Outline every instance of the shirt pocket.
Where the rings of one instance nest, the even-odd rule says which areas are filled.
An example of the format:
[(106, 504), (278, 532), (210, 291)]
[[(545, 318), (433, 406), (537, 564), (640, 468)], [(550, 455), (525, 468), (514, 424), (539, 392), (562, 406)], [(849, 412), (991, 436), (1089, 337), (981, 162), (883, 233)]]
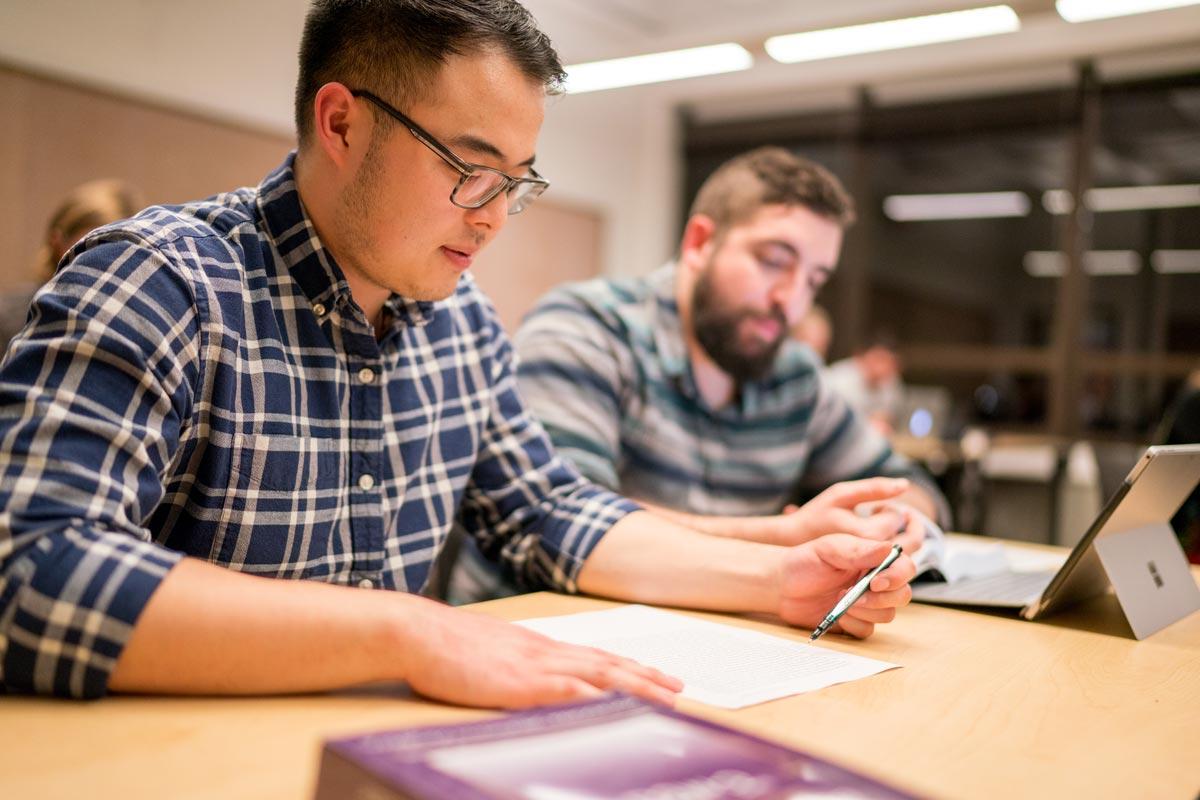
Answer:
[(286, 434), (238, 434), (234, 436), (231, 464), (236, 489), (263, 492), (297, 493), (317, 491), (334, 492), (343, 484), (343, 462), (340, 439), (326, 439)]

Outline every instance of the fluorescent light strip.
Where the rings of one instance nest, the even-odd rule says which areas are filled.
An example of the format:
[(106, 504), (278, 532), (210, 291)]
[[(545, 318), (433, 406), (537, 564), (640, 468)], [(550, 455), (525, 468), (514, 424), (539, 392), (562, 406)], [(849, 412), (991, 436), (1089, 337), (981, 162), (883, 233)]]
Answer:
[(883, 204), (884, 214), (894, 221), (919, 221), (974, 219), (1028, 216), (1030, 209), (1030, 200), (1024, 193), (1015, 191), (1002, 192), (908, 195), (896, 195), (885, 197)]
[(1065, 272), (1065, 257), (1063, 253), (1055, 251), (1029, 251), (1024, 255), (1023, 264), (1026, 273), (1034, 277), (1061, 277)]
[(753, 65), (753, 57), (745, 48), (733, 42), (715, 45), (566, 66), (567, 77), (564, 88), (572, 94), (744, 70)]
[(1200, 184), (1187, 185), (1140, 186), (1130, 187), (1096, 188), (1088, 190), (1085, 196), (1088, 207), (1097, 212), (1200, 206)]
[[(1141, 262), (1137, 252), (1130, 250), (1105, 250), (1101, 251), (1087, 251), (1084, 255), (1084, 272), (1092, 276), (1129, 276), (1138, 274), (1141, 268)], [(1058, 251), (1028, 251), (1023, 258), (1023, 265), (1026, 272), (1033, 277), (1060, 277), (1065, 274), (1066, 262), (1066, 255)]]
[(1095, 276), (1129, 276), (1139, 274), (1141, 267), (1141, 259), (1135, 251), (1129, 250), (1107, 250), (1103, 251), (1088, 251), (1084, 253), (1084, 273)]
[(1154, 250), (1151, 255), (1150, 261), (1154, 271), (1160, 274), (1183, 274), (1200, 273), (1200, 250)]
[(1068, 22), (1076, 23), (1182, 7), (1199, 4), (1200, 0), (1057, 0), (1056, 8), (1060, 16)]
[[(1200, 184), (1093, 188), (1085, 194), (1086, 206), (1095, 212), (1107, 212), (1200, 206)], [(1058, 189), (1045, 192), (1042, 199), (1043, 207), (1051, 214), (1067, 214), (1073, 209), (1071, 194), (1065, 190)]]
[(1020, 29), (1020, 20), (1012, 8), (1005, 4), (960, 11), (776, 36), (766, 39), (765, 49), (772, 58), (784, 64), (839, 57), (854, 54), (910, 47), (1013, 32)]
[(1044, 209), (1049, 213), (1055, 215), (1062, 215), (1070, 213), (1074, 207), (1073, 197), (1071, 193), (1065, 190), (1059, 189), (1049, 190), (1044, 192), (1042, 198), (1042, 204)]

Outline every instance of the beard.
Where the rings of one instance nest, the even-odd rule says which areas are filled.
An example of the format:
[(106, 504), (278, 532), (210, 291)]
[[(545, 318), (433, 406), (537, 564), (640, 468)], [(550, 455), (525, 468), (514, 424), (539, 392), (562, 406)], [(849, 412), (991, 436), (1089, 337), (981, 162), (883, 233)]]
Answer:
[(353, 179), (342, 196), (337, 221), (347, 246), (355, 252), (370, 252), (374, 244), (369, 221), (378, 211), (378, 197), (383, 176), (380, 161), (380, 153), (385, 136), (377, 129), (373, 134), (366, 153)]
[[(414, 301), (440, 301), (453, 294), (458, 284), (458, 275), (450, 276), (428, 270), (419, 270), (406, 264), (393, 250), (389, 251), (387, 238), (380, 238), (379, 231), (387, 226), (386, 193), (387, 181), (396, 179), (389, 175), (384, 165), (382, 149), (396, 131), (375, 129), (359, 168), (342, 193), (335, 210), (335, 225), (340, 233), (343, 250), (339, 255), (339, 265), (344, 272), (351, 269), (362, 279), (375, 286)], [(486, 237), (482, 233), (470, 232), (476, 249), (481, 249)]]
[[(692, 321), (693, 331), (698, 341), (707, 354), (719, 368), (739, 382), (758, 380), (768, 374), (788, 333), (786, 316), (778, 307), (764, 313), (744, 308), (728, 308), (717, 294), (713, 278), (713, 266), (711, 261), (701, 274), (693, 290), (692, 305)], [(772, 319), (779, 323), (779, 333), (772, 341), (757, 341), (743, 345), (739, 331), (745, 319)]]

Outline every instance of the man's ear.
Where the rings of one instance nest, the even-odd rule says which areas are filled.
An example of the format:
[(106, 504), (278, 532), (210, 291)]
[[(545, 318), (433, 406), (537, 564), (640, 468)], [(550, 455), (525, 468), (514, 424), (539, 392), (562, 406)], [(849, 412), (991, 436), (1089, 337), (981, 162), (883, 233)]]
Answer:
[(686, 268), (696, 271), (701, 270), (708, 262), (711, 256), (711, 250), (715, 240), (716, 224), (711, 218), (703, 214), (695, 214), (689, 218), (685, 226), (680, 248), (680, 263)]
[(368, 142), (373, 121), (367, 109), (357, 102), (347, 87), (337, 82), (331, 82), (321, 86), (314, 98), (312, 138), (315, 145), (336, 166), (344, 168), (355, 159), (354, 149), (362, 147)]

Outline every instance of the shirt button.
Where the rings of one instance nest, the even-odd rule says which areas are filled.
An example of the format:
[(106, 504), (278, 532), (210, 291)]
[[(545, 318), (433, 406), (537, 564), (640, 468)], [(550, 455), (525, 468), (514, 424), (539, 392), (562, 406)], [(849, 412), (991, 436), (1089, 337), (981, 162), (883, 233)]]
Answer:
[(374, 585), (372, 580), (363, 578), (358, 583), (358, 587), (362, 589), (373, 589)]
[(375, 377), (375, 372), (369, 368), (364, 368), (359, 371), (358, 376), (360, 381), (365, 384), (371, 383)]
[(315, 303), (312, 308), (313, 313), (318, 317), (324, 316), (326, 309), (324, 305), (320, 303)]
[(359, 488), (364, 491), (369, 491), (373, 489), (375, 485), (375, 478), (370, 474), (362, 474), (358, 481)]

